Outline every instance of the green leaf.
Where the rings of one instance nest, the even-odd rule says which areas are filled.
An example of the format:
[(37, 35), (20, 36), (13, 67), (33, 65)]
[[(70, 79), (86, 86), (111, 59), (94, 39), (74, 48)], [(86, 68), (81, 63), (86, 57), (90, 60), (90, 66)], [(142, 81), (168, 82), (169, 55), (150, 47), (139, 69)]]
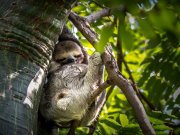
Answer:
[(110, 36), (111, 37), (113, 33), (113, 27), (110, 25), (103, 27), (100, 34), (100, 40), (99, 41), (95, 46), (96, 51), (101, 52), (101, 54), (104, 50), (104, 48), (109, 40)]
[(101, 123), (103, 123), (110, 127), (114, 129), (118, 129), (121, 125), (113, 119), (107, 118), (102, 120), (101, 119)]
[(153, 37), (155, 33), (154, 32), (152, 26), (148, 20), (146, 19), (138, 19), (139, 25), (140, 25), (140, 29), (143, 34), (148, 37)]
[(125, 26), (126, 27), (125, 25), (120, 23), (121, 27), (120, 25), (120, 37), (122, 44), (122, 46), (128, 50), (131, 50), (133, 46), (133, 40), (134, 42), (133, 35), (129, 32), (131, 31), (126, 30)]
[(155, 130), (162, 131), (167, 130), (171, 130), (173, 129), (165, 125), (156, 125), (154, 126)]
[(138, 124), (129, 124), (128, 126), (119, 128), (118, 131), (118, 135), (143, 135), (143, 134)]
[(115, 122), (108, 122), (108, 120), (101, 123), (100, 121), (98, 128), (99, 126), (100, 131), (103, 135), (108, 134), (108, 135), (111, 134), (116, 134), (117, 130), (120, 126), (116, 127), (114, 123)]
[[(178, 119), (176, 116), (162, 113), (161, 111), (152, 111), (150, 114), (149, 112), (150, 116), (151, 116), (160, 120), (171, 119)], [(155, 123), (156, 123), (156, 122), (155, 121)]]
[(120, 114), (120, 116), (119, 116), (122, 127), (124, 127), (128, 125), (129, 123), (129, 121), (126, 115), (124, 114)]

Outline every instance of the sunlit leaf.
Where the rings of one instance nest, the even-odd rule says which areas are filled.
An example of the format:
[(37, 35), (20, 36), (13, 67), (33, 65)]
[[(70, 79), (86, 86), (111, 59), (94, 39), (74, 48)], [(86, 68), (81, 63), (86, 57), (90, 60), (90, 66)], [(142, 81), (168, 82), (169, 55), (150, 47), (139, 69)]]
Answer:
[(120, 116), (119, 116), (122, 127), (124, 127), (128, 125), (129, 123), (129, 121), (126, 115), (124, 114), (120, 114)]
[(125, 98), (124, 94), (119, 94), (115, 96), (117, 96), (117, 98), (119, 98), (121, 100), (126, 101), (126, 96)]

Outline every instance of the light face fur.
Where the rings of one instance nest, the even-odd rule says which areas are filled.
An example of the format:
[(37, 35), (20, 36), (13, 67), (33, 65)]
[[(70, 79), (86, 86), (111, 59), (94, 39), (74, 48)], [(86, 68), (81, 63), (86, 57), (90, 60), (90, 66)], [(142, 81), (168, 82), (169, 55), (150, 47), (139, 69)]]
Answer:
[(61, 41), (63, 42), (59, 42), (55, 47), (55, 48), (52, 59), (50, 66), (50, 68), (49, 72), (51, 72), (58, 69), (64, 65), (71, 63), (81, 64), (83, 62), (84, 58), (83, 52), (82, 51), (79, 45), (72, 41)]
[[(61, 125), (64, 123), (69, 122), (73, 120), (82, 120), (83, 116), (86, 117), (90, 117), (88, 113), (89, 106), (89, 102), (91, 95), (91, 94), (98, 86), (103, 74), (103, 66), (101, 58), (99, 53), (95, 52), (90, 58), (89, 65), (74, 62), (60, 65), (56, 69), (51, 71), (49, 75), (48, 82), (46, 85), (45, 90), (42, 97), (40, 105), (40, 111), (42, 115), (43, 116), (48, 120), (52, 120)], [(59, 56), (65, 56), (66, 51), (69, 55), (68, 50), (72, 50), (69, 52), (73, 52), (75, 51), (70, 49), (66, 50), (62, 50), (62, 48), (58, 48), (62, 51), (65, 51)], [(55, 60), (59, 59), (59, 57), (55, 57), (59, 55), (59, 54), (55, 52), (54, 59)], [(87, 118), (88, 120), (92, 120), (91, 118)], [(94, 118), (93, 114), (90, 115)], [(81, 50), (79, 54), (82, 54)], [(87, 122), (88, 121), (84, 120), (83, 121)]]

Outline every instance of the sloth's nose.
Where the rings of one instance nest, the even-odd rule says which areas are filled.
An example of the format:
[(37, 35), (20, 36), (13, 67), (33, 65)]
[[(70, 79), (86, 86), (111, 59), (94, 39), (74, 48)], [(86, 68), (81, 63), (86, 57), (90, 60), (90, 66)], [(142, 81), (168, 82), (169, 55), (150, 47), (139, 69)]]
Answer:
[(63, 65), (66, 64), (74, 63), (75, 62), (75, 58), (71, 57), (69, 57), (65, 59), (62, 63)]
[(75, 59), (73, 58), (68, 58), (67, 61), (67, 63), (71, 63), (75, 62)]

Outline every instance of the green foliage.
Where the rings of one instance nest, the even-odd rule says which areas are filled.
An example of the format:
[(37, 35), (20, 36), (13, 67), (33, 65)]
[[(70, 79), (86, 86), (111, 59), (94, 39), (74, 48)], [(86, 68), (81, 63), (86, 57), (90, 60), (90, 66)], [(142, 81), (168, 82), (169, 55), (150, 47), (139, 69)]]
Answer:
[[(155, 130), (158, 135), (163, 135), (168, 134), (173, 129), (175, 134), (180, 134), (180, 129), (176, 127), (180, 126), (180, 112), (179, 114), (180, 106), (180, 83), (179, 79), (180, 71), (180, 10), (180, 4), (177, 0), (165, 1), (161, 0), (157, 1), (155, 0), (145, 1), (113, 0), (114, 1), (106, 0), (99, 0), (93, 1), (89, 1), (81, 1), (82, 3), (73, 9), (77, 13), (82, 16), (86, 16), (92, 13), (100, 10), (105, 7), (111, 8), (112, 15), (108, 17), (104, 17), (91, 24), (91, 26), (100, 36), (100, 41), (95, 48), (98, 51), (102, 52), (107, 42), (112, 44), (115, 57), (117, 58), (120, 51), (117, 45), (117, 39), (119, 38), (122, 46), (122, 50), (125, 60), (138, 87), (149, 102), (151, 102), (158, 111), (151, 111), (145, 101), (143, 102)], [(95, 133), (93, 133), (99, 135), (110, 134), (137, 135), (142, 134), (138, 124), (133, 114), (131, 107), (128, 103), (123, 93), (122, 93), (116, 86), (108, 99), (100, 116)], [(94, 49), (79, 32), (75, 32), (84, 46), (88, 49), (88, 53), (91, 54), (94, 50)], [(125, 66), (123, 64), (122, 72), (129, 79), (129, 74), (127, 71)], [(78, 134), (88, 133), (87, 129), (82, 128), (77, 130)]]
[(126, 115), (124, 114), (120, 114), (120, 120), (122, 127), (128, 126), (129, 121)]
[[(99, 135), (103, 135), (108, 134), (108, 135), (113, 134), (117, 135), (115, 134), (131, 135), (133, 132), (133, 135), (142, 135), (142, 133), (138, 125), (139, 124), (130, 124), (126, 123), (125, 125), (121, 125), (116, 121), (114, 119), (108, 118), (104, 118), (106, 119), (101, 119), (98, 124), (98, 129), (95, 134)], [(126, 119), (124, 114), (122, 114), (120, 115), (121, 119), (125, 119), (127, 123), (128, 120), (126, 116)], [(125, 123), (123, 120), (122, 123)]]
[(112, 26), (107, 26), (103, 28), (102, 29), (100, 33), (100, 39), (98, 43), (97, 44), (96, 46), (95, 44), (95, 48), (98, 52), (102, 52), (100, 53), (104, 52), (104, 49), (106, 44), (109, 40), (110, 36), (112, 36), (113, 32), (113, 30)]

